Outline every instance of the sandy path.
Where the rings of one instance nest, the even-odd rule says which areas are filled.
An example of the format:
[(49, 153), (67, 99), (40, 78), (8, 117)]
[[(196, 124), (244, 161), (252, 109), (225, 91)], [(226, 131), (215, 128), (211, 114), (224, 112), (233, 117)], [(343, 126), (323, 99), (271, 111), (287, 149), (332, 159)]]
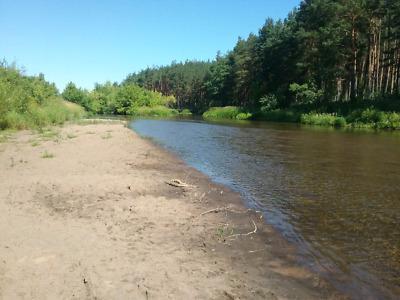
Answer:
[[(70, 125), (42, 134), (23, 132), (15, 134), (11, 140), (0, 145), (0, 299), (286, 299), (307, 299), (336, 298), (335, 293), (318, 277), (290, 262), (292, 257), (290, 247), (268, 228), (255, 212), (238, 213), (233, 211), (244, 211), (238, 196), (224, 188), (213, 184), (203, 175), (186, 166), (177, 158), (139, 137), (121, 124)], [(164, 182), (177, 177), (191, 185), (185, 188), (171, 187)], [(200, 215), (206, 210), (230, 205), (230, 211)], [(233, 234), (251, 232), (254, 228), (251, 219), (258, 224), (257, 233), (244, 236), (229, 236)]]

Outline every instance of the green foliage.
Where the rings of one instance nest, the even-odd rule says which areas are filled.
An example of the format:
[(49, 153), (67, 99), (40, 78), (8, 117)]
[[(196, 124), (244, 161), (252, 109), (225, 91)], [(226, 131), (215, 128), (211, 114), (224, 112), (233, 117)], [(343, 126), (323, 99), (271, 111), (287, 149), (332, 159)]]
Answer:
[(247, 120), (252, 118), (252, 114), (248, 112), (246, 113), (242, 112), (242, 113), (237, 114), (235, 118), (235, 119), (240, 120)]
[(245, 112), (242, 108), (233, 106), (227, 106), (225, 107), (213, 107), (203, 113), (203, 118), (206, 119), (237, 119), (242, 120), (247, 119), (251, 117), (251, 113)]
[(46, 150), (42, 155), (41, 157), (45, 159), (54, 158), (55, 156), (54, 154), (50, 153)]
[(145, 117), (143, 116), (158, 117), (169, 117), (178, 115), (179, 112), (175, 109), (173, 109), (163, 106), (155, 106), (153, 107), (143, 106), (137, 108), (134, 113), (135, 116), (140, 116)]
[(315, 84), (311, 83), (307, 83), (300, 85), (296, 83), (292, 83), (289, 87), (289, 91), (294, 95), (294, 100), (295, 98), (294, 104), (299, 105), (307, 105), (314, 104), (320, 100), (322, 100), (321, 99), (323, 95), (323, 91), (316, 88)]
[(151, 91), (134, 84), (128, 84), (120, 85), (107, 82), (104, 84), (97, 84), (94, 90), (90, 92), (76, 87), (73, 83), (69, 83), (62, 94), (65, 99), (82, 105), (89, 113), (96, 114), (109, 114), (132, 115), (171, 115), (176, 111), (168, 109), (176, 104), (174, 96), (164, 96), (160, 93)]
[(204, 106), (206, 101), (205, 96), (205, 92), (204, 81), (209, 72), (210, 62), (188, 61), (181, 63), (174, 62), (168, 66), (148, 68), (136, 74), (136, 73), (128, 75), (123, 84), (134, 84), (139, 86), (148, 90), (157, 91), (167, 96), (173, 95), (176, 100), (174, 107), (180, 109), (187, 108), (193, 111), (200, 111)]
[(188, 116), (192, 115), (192, 112), (188, 109), (186, 108), (179, 112), (180, 115), (184, 115)]
[[(303, 2), (283, 20), (268, 19), (256, 34), (251, 34), (246, 38), (239, 38), (232, 50), (222, 54), (218, 53), (213, 61), (196, 61), (174, 62), (167, 66), (154, 67), (129, 75), (121, 84), (113, 83), (97, 84), (94, 90), (88, 91), (69, 83), (62, 94), (65, 99), (83, 106), (91, 114), (155, 115), (164, 116), (189, 109), (195, 113), (203, 113), (204, 118), (255, 119), (273, 121), (300, 122), (333, 126), (369, 126), (377, 128), (398, 128), (398, 113), (400, 109), (400, 47), (400, 6), (397, 1), (355, 1), (312, 0)], [(58, 93), (54, 85), (47, 83), (42, 75), (35, 77), (22, 76), (19, 71), (12, 67), (6, 68), (0, 68), (0, 128), (8, 127), (23, 128), (63, 122), (65, 113), (58, 104), (49, 105), (50, 98), (55, 104)], [(333, 114), (347, 115), (346, 120)]]
[[(190, 108), (193, 112), (201, 113), (212, 107), (237, 106), (252, 111), (261, 110), (252, 117), (271, 120), (300, 121), (300, 112), (310, 112), (314, 111), (346, 114), (354, 109), (368, 107), (369, 103), (379, 98), (381, 103), (374, 108), (393, 111), (400, 111), (400, 81), (399, 76), (400, 58), (400, 6), (397, 1), (366, 1), (356, 0), (348, 1), (319, 0), (315, 1), (302, 1), (297, 9), (291, 12), (285, 20), (277, 20), (267, 19), (256, 35), (251, 33), (246, 39), (239, 38), (234, 48), (222, 56), (219, 52), (212, 62), (187, 61), (183, 63), (173, 63), (169, 66), (149, 68), (126, 78), (125, 83), (134, 83), (146, 88), (177, 97), (177, 109)], [(375, 123), (389, 124), (396, 123), (394, 116)], [(207, 112), (205, 116), (214, 117), (215, 113)], [(344, 124), (341, 118), (339, 123)]]
[(262, 112), (266, 112), (271, 111), (277, 108), (278, 104), (278, 99), (276, 95), (272, 94), (268, 94), (260, 98), (259, 103), (260, 101), (261, 110)]
[(301, 114), (301, 123), (309, 125), (329, 126), (338, 127), (344, 127), (346, 126), (346, 122), (345, 118), (335, 115), (337, 114), (319, 113), (309, 113), (305, 114)]
[(66, 121), (82, 117), (84, 113), (82, 107), (69, 105), (58, 96), (58, 92), (54, 85), (45, 81), (43, 75), (35, 76), (25, 76), (14, 66), (9, 66), (4, 62), (0, 66), (0, 129), (12, 128), (15, 129), (23, 129), (41, 127), (53, 124), (61, 124)]
[(346, 119), (347, 119), (348, 123), (351, 123), (352, 127), (370, 127), (380, 129), (400, 129), (400, 113), (390, 112), (386, 112), (380, 111), (372, 108), (368, 108), (363, 110), (356, 110), (349, 114)]
[(89, 100), (88, 93), (87, 91), (80, 88), (77, 88), (74, 83), (70, 82), (69, 82), (65, 88), (62, 94), (62, 97), (66, 100), (80, 105), (86, 109), (88, 111), (93, 111), (92, 106), (90, 101)]
[(136, 115), (141, 108), (145, 107), (152, 108), (150, 107), (171, 106), (175, 103), (175, 98), (172, 96), (164, 96), (160, 93), (147, 90), (137, 85), (133, 84), (127, 84), (121, 86), (118, 91), (116, 97), (116, 105), (118, 114)]

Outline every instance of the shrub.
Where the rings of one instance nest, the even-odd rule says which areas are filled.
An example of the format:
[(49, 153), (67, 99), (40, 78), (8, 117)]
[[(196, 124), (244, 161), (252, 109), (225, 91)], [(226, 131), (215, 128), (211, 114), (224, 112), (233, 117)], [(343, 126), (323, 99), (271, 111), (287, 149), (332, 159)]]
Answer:
[(261, 111), (263, 112), (267, 112), (276, 109), (278, 105), (278, 100), (275, 94), (268, 94), (262, 97), (261, 97), (259, 101), (261, 105)]
[(178, 113), (181, 115), (189, 115), (187, 116), (192, 115), (192, 112), (188, 109), (184, 108), (186, 109), (184, 109)]
[(27, 129), (29, 126), (29, 124), (26, 117), (23, 115), (15, 111), (11, 111), (6, 113), (0, 122), (1, 129), (19, 129), (17, 130), (23, 129)]
[(8, 128), (17, 129), (38, 128), (53, 124), (61, 124), (66, 121), (76, 118), (82, 117), (84, 111), (79, 105), (67, 104), (61, 100), (54, 85), (47, 82), (42, 75), (38, 76), (26, 76), (14, 67), (9, 67), (3, 63), (0, 67), (0, 129), (6, 129)]
[(400, 114), (393, 112), (385, 112), (371, 108), (368, 108), (363, 110), (356, 110), (349, 114), (347, 121), (351, 123), (352, 127), (370, 127), (380, 129), (400, 129)]
[(335, 114), (321, 113), (308, 113), (306, 114), (302, 114), (300, 119), (301, 123), (309, 125), (313, 125), (328, 126), (342, 127), (346, 126), (346, 120), (342, 117)]
[(310, 82), (312, 83), (306, 83), (301, 85), (296, 83), (292, 83), (289, 87), (289, 91), (294, 95), (296, 105), (308, 105), (313, 104), (320, 100), (323, 95), (323, 91), (318, 89), (317, 88), (314, 83)]
[(248, 119), (252, 115), (247, 112), (245, 112), (242, 108), (234, 106), (227, 106), (225, 107), (213, 107), (203, 113), (203, 118), (208, 119), (243, 119), (241, 118)]
[(132, 114), (135, 116), (144, 116), (163, 117), (169, 117), (174, 116), (178, 114), (178, 111), (164, 106), (153, 106), (155, 107), (141, 106), (143, 107), (138, 107), (134, 110)]
[(238, 113), (240, 114), (236, 115), (236, 119), (239, 120), (247, 120), (251, 118), (252, 116), (252, 114), (250, 113)]

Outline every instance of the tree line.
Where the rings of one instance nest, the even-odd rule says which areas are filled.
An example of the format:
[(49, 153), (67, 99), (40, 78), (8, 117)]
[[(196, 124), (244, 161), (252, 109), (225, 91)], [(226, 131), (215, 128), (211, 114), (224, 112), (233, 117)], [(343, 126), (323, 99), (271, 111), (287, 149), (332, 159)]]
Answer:
[(87, 111), (92, 114), (119, 115), (151, 115), (153, 114), (162, 116), (170, 114), (176, 114), (179, 112), (173, 109), (176, 101), (174, 96), (164, 96), (162, 93), (143, 88), (136, 84), (122, 84), (108, 82), (101, 84), (96, 84), (94, 89), (90, 91), (77, 87), (74, 83), (69, 82), (62, 93), (62, 97), (66, 100), (80, 105)]
[(195, 112), (203, 112), (212, 106), (239, 106), (253, 110), (296, 109), (305, 111), (316, 110), (323, 112), (338, 112), (356, 107), (372, 105), (385, 110), (400, 110), (399, 98), (400, 86), (400, 0), (305, 0), (283, 20), (275, 21), (269, 18), (256, 34), (251, 34), (245, 39), (239, 38), (234, 48), (223, 55), (219, 53), (212, 62), (188, 61), (160, 67), (149, 68), (137, 73), (130, 74), (122, 84), (136, 84), (147, 89), (175, 96), (177, 108), (188, 108)]

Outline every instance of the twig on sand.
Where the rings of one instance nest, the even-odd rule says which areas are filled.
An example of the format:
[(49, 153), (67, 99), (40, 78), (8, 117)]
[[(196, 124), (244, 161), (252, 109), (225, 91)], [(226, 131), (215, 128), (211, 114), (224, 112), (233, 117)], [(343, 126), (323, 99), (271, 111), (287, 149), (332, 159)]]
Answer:
[(226, 211), (234, 213), (246, 213), (252, 210), (250, 209), (249, 209), (242, 211), (234, 210), (232, 209), (228, 206), (224, 207), (220, 207), (209, 210), (204, 212), (199, 215), (201, 216), (210, 213), (217, 213), (222, 211)]
[(229, 210), (228, 209), (228, 207), (220, 207), (218, 208), (212, 209), (204, 212), (200, 214), (200, 216), (210, 213), (214, 212), (217, 213), (221, 211)]
[(255, 253), (267, 250), (267, 248), (262, 248), (264, 249), (252, 250), (248, 251), (248, 253)]
[(241, 236), (248, 236), (256, 233), (258, 229), (256, 224), (253, 220), (252, 218), (251, 220), (254, 226), (254, 230), (247, 233), (243, 233), (235, 234), (227, 236), (227, 238), (229, 238)]
[(190, 186), (186, 183), (178, 179), (173, 179), (169, 181), (164, 182), (167, 184), (175, 187), (186, 187)]

